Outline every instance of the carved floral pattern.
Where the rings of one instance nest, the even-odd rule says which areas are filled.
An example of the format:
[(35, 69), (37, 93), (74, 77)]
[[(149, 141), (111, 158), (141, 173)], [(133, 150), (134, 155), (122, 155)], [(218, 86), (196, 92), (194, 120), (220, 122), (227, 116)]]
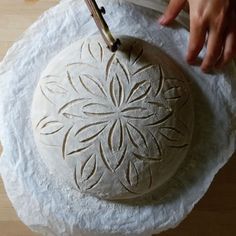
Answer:
[[(188, 144), (185, 139), (188, 135), (188, 130), (181, 121), (176, 126), (172, 125), (177, 106), (180, 102), (183, 106), (188, 100), (188, 93), (185, 82), (176, 78), (166, 77), (162, 65), (146, 62), (144, 48), (138, 44), (134, 47), (135, 42), (129, 46), (128, 54), (121, 59), (121, 55), (114, 53), (107, 53), (101, 44), (93, 44), (83, 42), (80, 49), (80, 61), (66, 65), (64, 79), (54, 75), (48, 75), (39, 86), (43, 97), (57, 108), (58, 120), (50, 118), (50, 115), (41, 118), (36, 126), (46, 145), (46, 141), (48, 136), (62, 135), (62, 145), (54, 144), (61, 147), (62, 157), (66, 160), (70, 158), (77, 158), (82, 164), (76, 166), (74, 172), (75, 182), (79, 189), (86, 191), (93, 189), (102, 181), (104, 171), (97, 171), (103, 168), (118, 178), (125, 191), (134, 194), (139, 192), (139, 186), (143, 180), (140, 165), (149, 170), (149, 181), (146, 185), (151, 189), (153, 180), (151, 166), (156, 163), (161, 163), (165, 156), (164, 151), (166, 146), (174, 148), (185, 148)], [(65, 96), (70, 93), (70, 100), (62, 104), (57, 103), (59, 97)], [(89, 57), (83, 58), (83, 50), (87, 50)], [(69, 143), (77, 143), (76, 147), (70, 148)], [(124, 178), (119, 177), (121, 171)]]

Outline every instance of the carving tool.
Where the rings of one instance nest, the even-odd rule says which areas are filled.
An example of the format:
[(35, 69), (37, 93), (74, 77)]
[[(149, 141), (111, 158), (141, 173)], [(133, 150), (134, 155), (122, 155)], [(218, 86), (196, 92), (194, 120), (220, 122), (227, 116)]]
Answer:
[(93, 18), (103, 38), (109, 49), (113, 52), (114, 52), (118, 49), (121, 44), (120, 40), (119, 39), (115, 39), (110, 31), (110, 30), (103, 16), (106, 12), (104, 7), (99, 8), (95, 0), (85, 0), (86, 3), (88, 8), (91, 13), (91, 15)]

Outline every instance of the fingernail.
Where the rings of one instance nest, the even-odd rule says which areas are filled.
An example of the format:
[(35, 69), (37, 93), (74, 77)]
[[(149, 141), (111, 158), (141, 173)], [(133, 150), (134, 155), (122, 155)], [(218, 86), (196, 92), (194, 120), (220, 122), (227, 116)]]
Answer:
[(165, 16), (164, 15), (160, 17), (158, 21), (160, 24), (165, 24), (166, 22)]

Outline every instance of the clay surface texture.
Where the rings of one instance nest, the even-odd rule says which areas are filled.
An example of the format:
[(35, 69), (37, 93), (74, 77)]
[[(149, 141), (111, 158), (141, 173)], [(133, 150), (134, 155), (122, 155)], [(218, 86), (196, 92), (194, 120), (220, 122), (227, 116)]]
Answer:
[(52, 174), (56, 176), (83, 193), (94, 195), (101, 198), (112, 200), (116, 199), (135, 198), (151, 191), (162, 185), (172, 177), (186, 156), (191, 140), (193, 125), (193, 116), (192, 103), (188, 83), (175, 66), (173, 62), (153, 46), (139, 39), (120, 36), (122, 44), (120, 50), (115, 53), (110, 52), (100, 37), (96, 36), (91, 38), (78, 41), (65, 49), (52, 60), (43, 73), (36, 89), (32, 106), (32, 125), (38, 150), (44, 162)]

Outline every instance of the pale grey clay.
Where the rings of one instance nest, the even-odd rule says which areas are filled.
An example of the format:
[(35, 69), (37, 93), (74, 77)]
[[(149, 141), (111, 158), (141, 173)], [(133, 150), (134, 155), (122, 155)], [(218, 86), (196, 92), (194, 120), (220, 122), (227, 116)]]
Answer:
[(155, 47), (138, 39), (127, 37), (121, 37), (122, 47), (115, 53), (110, 52), (100, 37), (96, 36), (78, 41), (65, 49), (51, 61), (40, 78), (35, 94), (32, 106), (32, 123), (36, 144), (41, 157), (52, 174), (64, 181), (66, 185), (74, 187), (79, 191), (86, 194), (91, 194), (101, 198), (113, 200), (138, 197), (162, 185), (172, 177), (184, 159), (189, 148), (193, 129), (193, 107), (188, 83), (174, 63)]

